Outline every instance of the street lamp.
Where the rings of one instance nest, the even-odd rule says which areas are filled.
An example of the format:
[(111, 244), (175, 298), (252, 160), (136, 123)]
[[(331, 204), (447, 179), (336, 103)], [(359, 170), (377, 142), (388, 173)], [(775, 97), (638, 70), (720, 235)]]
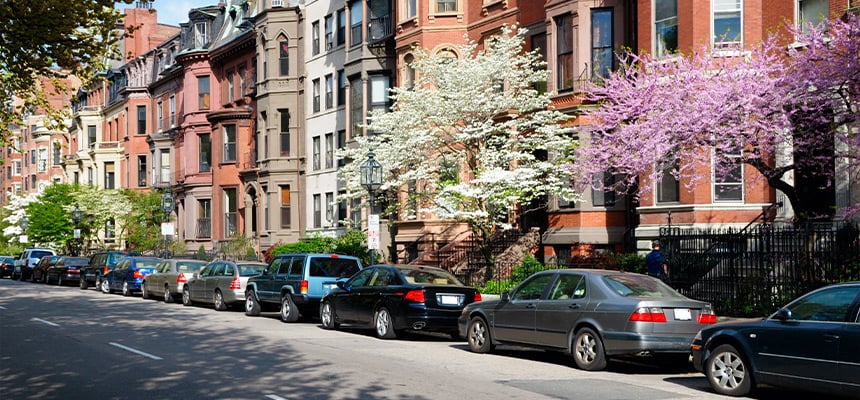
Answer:
[(78, 227), (80, 222), (82, 218), (82, 212), (79, 208), (79, 204), (76, 204), (72, 213), (72, 218), (74, 225), (74, 231), (73, 236), (74, 244), (74, 248), (73, 250), (74, 256), (78, 256), (79, 248), (79, 242), (81, 238), (81, 234)]
[(370, 210), (368, 216), (368, 247), (370, 251), (370, 265), (375, 264), (375, 250), (379, 248), (379, 223), (378, 216), (374, 214), (375, 191), (381, 187), (382, 183), (382, 167), (380, 163), (374, 159), (375, 154), (371, 150), (367, 155), (367, 159), (360, 166), (360, 183), (369, 191), (369, 200)]
[(28, 219), (26, 215), (27, 214), (23, 215), (19, 222), (20, 226), (22, 230), (22, 233), (19, 239), (20, 244), (21, 243), (26, 243), (28, 240), (27, 232), (28, 226)]
[(169, 219), (170, 215), (173, 211), (175, 206), (174, 199), (172, 192), (169, 187), (162, 197), (161, 207), (165, 215), (164, 222), (162, 228), (162, 233), (165, 239), (165, 249), (164, 258), (168, 258), (169, 250), (169, 230), (167, 224), (169, 223)]

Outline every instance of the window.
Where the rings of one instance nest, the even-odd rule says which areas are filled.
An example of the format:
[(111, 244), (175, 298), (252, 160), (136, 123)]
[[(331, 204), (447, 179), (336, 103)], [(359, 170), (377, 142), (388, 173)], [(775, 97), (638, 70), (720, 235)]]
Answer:
[(147, 187), (147, 159), (146, 155), (137, 155), (137, 187)]
[(605, 207), (609, 207), (614, 206), (616, 201), (615, 192), (612, 188), (615, 182), (614, 175), (605, 172), (599, 176), (597, 176), (593, 179), (602, 180), (602, 186), (604, 189), (600, 190), (592, 189), (592, 205), (598, 207), (602, 206)]
[(236, 68), (237, 68), (237, 75), (238, 83), (237, 87), (239, 91), (238, 98), (242, 98), (247, 92), (246, 79), (246, 67), (244, 62), (239, 64)]
[(289, 110), (279, 110), (280, 116), (280, 156), (289, 156), (290, 152), (290, 115)]
[(328, 50), (332, 49), (334, 46), (335, 36), (334, 15), (329, 15), (325, 17), (325, 49)]
[(362, 9), (363, 1), (353, 1), (350, 5), (350, 21), (351, 25), (350, 34), (351, 36), (350, 45), (355, 46), (361, 44), (363, 40), (362, 35)]
[(105, 223), (105, 239), (111, 240), (110, 239), (115, 239), (115, 222), (114, 218), (109, 218)]
[(287, 229), (291, 228), (291, 209), (290, 186), (281, 186), (280, 189), (281, 226), (282, 229)]
[(334, 215), (333, 216), (334, 210), (334, 195), (332, 192), (328, 192), (325, 196), (326, 201), (325, 204), (325, 210), (326, 226), (333, 226), (336, 221)]
[(60, 166), (61, 162), (61, 153), (62, 145), (58, 142), (54, 142), (52, 148), (52, 154), (53, 158), (52, 165), (56, 166)]
[(211, 136), (209, 133), (198, 135), (199, 167), (199, 172), (209, 172), (211, 168)]
[(211, 237), (211, 199), (200, 199), (198, 202), (197, 236), (199, 238), (207, 238)]
[[(346, 131), (344, 130), (339, 130), (337, 133), (337, 148), (340, 149), (344, 149), (346, 145)], [(338, 159), (337, 162), (337, 167), (341, 167), (345, 166), (345, 160), (343, 159)], [(346, 214), (342, 214), (340, 215), (344, 215)]]
[(345, 30), (346, 24), (346, 14), (345, 9), (341, 9), (337, 11), (337, 24), (336, 41), (337, 45), (341, 45), (345, 44), (346, 28)]
[(388, 76), (380, 75), (373, 75), (369, 77), (370, 84), (369, 87), (370, 91), (369, 96), (369, 108), (368, 112), (377, 111), (388, 111), (390, 78)]
[(341, 106), (345, 105), (346, 101), (346, 79), (344, 70), (338, 70), (337, 73), (338, 84), (337, 95), (337, 105)]
[(829, 0), (798, 0), (797, 5), (797, 15), (798, 23), (804, 33), (813, 27), (818, 27), (823, 23), (827, 21), (829, 14)]
[(238, 217), (238, 206), (236, 192), (236, 188), (226, 188), (224, 191), (224, 202), (225, 208), (224, 233), (225, 237), (232, 237), (237, 233)]
[(104, 165), (104, 189), (115, 189), (115, 164), (112, 162), (106, 162)]
[(325, 144), (326, 148), (325, 159), (325, 168), (333, 168), (334, 164), (334, 139), (332, 133), (327, 133), (325, 136)]
[(175, 96), (170, 94), (169, 99), (169, 123), (170, 127), (171, 127), (175, 126), (176, 122), (175, 116), (176, 114), (176, 109)]
[(654, 10), (655, 20), (655, 53), (657, 57), (664, 57), (678, 51), (678, 17), (677, 0), (655, 0)]
[(235, 88), (234, 84), (235, 74), (233, 70), (226, 71), (226, 98), (228, 103), (234, 101), (234, 92)]
[(170, 180), (171, 172), (170, 151), (167, 149), (163, 149), (160, 153), (160, 162), (161, 160), (160, 169), (160, 183), (164, 184), (168, 184), (172, 181)]
[(313, 93), (312, 104), (313, 112), (315, 113), (320, 111), (320, 80), (315, 78), (312, 82), (312, 89)]
[(346, 216), (347, 214), (347, 202), (346, 200), (342, 200), (337, 203), (337, 214), (336, 220), (337, 226), (341, 227), (345, 225), (344, 221), (341, 221), (341, 216)]
[(531, 278), (519, 286), (519, 288), (511, 297), (511, 301), (526, 300), (539, 300), (541, 297), (545, 289), (554, 277), (554, 276), (550, 274), (540, 275)]
[(313, 194), (313, 228), (321, 228), (321, 198), (320, 194)]
[(334, 92), (333, 94), (334, 86), (334, 77), (331, 73), (325, 76), (325, 105), (327, 110), (333, 107), (333, 100)]
[(404, 58), (404, 66), (402, 82), (402, 86), (411, 91), (414, 87), (415, 75), (415, 70), (412, 64), (414, 61), (414, 56), (411, 54), (407, 54)]
[(557, 36), (556, 41), (557, 53), (556, 68), (558, 91), (572, 90), (574, 82), (573, 34), (572, 25), (572, 17), (569, 13), (555, 18)]
[(356, 137), (362, 133), (362, 127), (365, 123), (364, 119), (363, 104), (363, 96), (362, 83), (360, 77), (356, 76), (350, 80), (350, 119), (352, 126), (352, 130), (349, 135), (352, 137)]
[(405, 0), (404, 20), (405, 19), (410, 19), (416, 17), (417, 13), (417, 0)]
[(281, 76), (285, 76), (289, 75), (289, 44), (287, 40), (280, 41), (279, 62), (279, 72)]
[(13, 176), (20, 176), (22, 173), (22, 164), (20, 160), (13, 160)]
[(313, 170), (320, 170), (320, 136), (316, 136), (312, 138), (313, 153), (313, 157), (312, 164)]
[(320, 50), (319, 23), (319, 21), (314, 21), (312, 24), (312, 55), (316, 55), (319, 54)]
[(739, 49), (742, 44), (742, 19), (741, 15), (742, 7), (742, 0), (713, 0), (713, 41), (715, 49)]
[(714, 166), (714, 201), (743, 201), (743, 164), (741, 160), (742, 150), (739, 146), (736, 150), (729, 152), (722, 152), (716, 149), (714, 153), (715, 163), (721, 164), (721, 167)]
[(137, 105), (137, 134), (140, 135), (146, 134), (146, 122), (147, 118), (146, 111), (146, 105)]
[(672, 173), (673, 170), (677, 170), (679, 166), (677, 161), (674, 163), (666, 166), (661, 175), (661, 179), (657, 183), (657, 203), (673, 202), (677, 202), (680, 200), (679, 195), (680, 189), (679, 182)]
[(87, 127), (87, 133), (88, 141), (87, 143), (88, 147), (92, 147), (96, 142), (97, 141), (96, 126), (94, 125), (90, 125), (88, 126)]
[(38, 149), (38, 171), (41, 172), (46, 172), (47, 170), (47, 164), (48, 158), (47, 149), (43, 147)]
[(160, 133), (163, 129), (164, 127), (163, 106), (163, 102), (158, 100), (157, 105), (157, 116), (158, 130)]
[(361, 203), (359, 199), (353, 199), (350, 211), (351, 211), (350, 218), (353, 226), (357, 227), (361, 226), (362, 219), (361, 208)]
[(612, 9), (592, 9), (591, 21), (592, 37), (591, 59), (592, 65), (592, 77), (607, 78), (612, 71), (614, 58), (613, 53), (613, 13)]
[(224, 137), (224, 147), (223, 162), (236, 162), (236, 125), (227, 125), (223, 127)]
[(437, 12), (441, 13), (448, 12), (457, 12), (457, 0), (436, 0)]
[(198, 110), (208, 110), (210, 107), (210, 78), (207, 74), (207, 76), (201, 76), (197, 77), (198, 87)]
[(203, 48), (208, 42), (207, 23), (205, 22), (198, 22), (194, 24), (194, 48)]

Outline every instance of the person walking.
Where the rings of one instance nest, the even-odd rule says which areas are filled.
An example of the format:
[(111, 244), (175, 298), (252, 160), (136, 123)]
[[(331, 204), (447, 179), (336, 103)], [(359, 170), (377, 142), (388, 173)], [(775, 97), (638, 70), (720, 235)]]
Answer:
[(647, 274), (664, 281), (668, 279), (669, 275), (668, 270), (668, 265), (665, 258), (661, 250), (661, 246), (659, 240), (654, 240), (652, 243), (652, 251), (647, 254), (645, 258), (645, 262), (647, 270)]

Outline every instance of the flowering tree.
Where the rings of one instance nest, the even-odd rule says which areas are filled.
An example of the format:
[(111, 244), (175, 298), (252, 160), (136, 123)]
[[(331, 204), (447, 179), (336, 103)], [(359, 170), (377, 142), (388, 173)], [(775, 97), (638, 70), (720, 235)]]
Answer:
[[(366, 193), (359, 183), (359, 165), (371, 149), (384, 168), (384, 182), (380, 190), (400, 192), (393, 206), (408, 217), (421, 213), (431, 213), (439, 218), (467, 222), (476, 236), (488, 241), (493, 228), (508, 226), (509, 210), (516, 204), (526, 204), (548, 193), (574, 197), (569, 185), (570, 175), (561, 165), (570, 162), (575, 143), (570, 131), (559, 124), (571, 117), (560, 112), (548, 109), (549, 96), (535, 89), (536, 84), (547, 81), (547, 73), (538, 53), (523, 51), (525, 29), (504, 26), (500, 35), (487, 39), (484, 49), (479, 50), (477, 44), (468, 40), (453, 50), (460, 58), (452, 58), (445, 54), (430, 54), (422, 49), (414, 49), (415, 60), (411, 65), (416, 75), (414, 88), (400, 87), (392, 89), (393, 106), (390, 112), (373, 112), (368, 127), (369, 136), (354, 138), (359, 146), (339, 152), (339, 156), (353, 161), (340, 170), (351, 196), (358, 197)], [(483, 252), (490, 262), (493, 258), (486, 246)]]
[(717, 181), (737, 173), (739, 163), (753, 166), (768, 184), (784, 194), (800, 219), (810, 219), (833, 211), (820, 208), (820, 192), (809, 191), (809, 187), (832, 185), (837, 171), (856, 178), (860, 161), (860, 140), (856, 132), (860, 97), (860, 24), (855, 16), (831, 22), (826, 31), (813, 29), (803, 32), (795, 27), (787, 30), (797, 43), (786, 48), (784, 38), (774, 35), (741, 57), (710, 53), (697, 53), (668, 60), (655, 61), (644, 55), (626, 54), (620, 69), (608, 79), (591, 87), (588, 96), (599, 105), (586, 113), (592, 122), (590, 144), (579, 148), (577, 160), (569, 166), (577, 182), (601, 185), (594, 177), (609, 171), (619, 176), (612, 188), (627, 193), (637, 187), (638, 179), (645, 176), (653, 182), (668, 172), (691, 188), (701, 182), (710, 183), (712, 166)]

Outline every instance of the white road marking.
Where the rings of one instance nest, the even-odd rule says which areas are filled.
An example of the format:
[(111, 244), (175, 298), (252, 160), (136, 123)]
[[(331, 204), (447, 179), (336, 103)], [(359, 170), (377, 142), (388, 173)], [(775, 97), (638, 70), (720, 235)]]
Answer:
[(273, 400), (288, 400), (288, 399), (278, 396), (274, 394), (268, 394), (270, 395), (266, 395), (265, 397), (270, 399)]
[(55, 323), (38, 318), (33, 318), (30, 320), (34, 321), (41, 322), (45, 324), (57, 327), (61, 326), (60, 325)]
[(111, 345), (130, 352), (150, 358), (154, 360), (162, 360), (162, 358), (157, 356), (134, 349), (114, 342), (110, 342), (109, 344)]

